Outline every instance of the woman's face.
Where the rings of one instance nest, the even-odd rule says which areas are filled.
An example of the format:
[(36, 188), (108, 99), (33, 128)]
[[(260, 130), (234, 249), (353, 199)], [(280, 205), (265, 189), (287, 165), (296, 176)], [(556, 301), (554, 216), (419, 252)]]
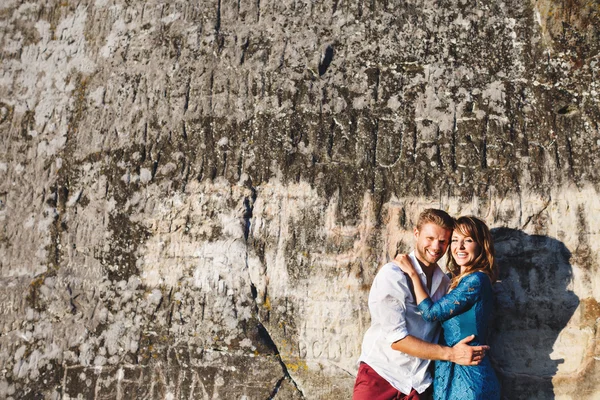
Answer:
[(465, 236), (461, 233), (455, 230), (453, 233), (451, 241), (451, 252), (456, 264), (461, 267), (461, 272), (465, 272), (466, 268), (472, 264), (481, 252), (480, 246), (469, 236)]

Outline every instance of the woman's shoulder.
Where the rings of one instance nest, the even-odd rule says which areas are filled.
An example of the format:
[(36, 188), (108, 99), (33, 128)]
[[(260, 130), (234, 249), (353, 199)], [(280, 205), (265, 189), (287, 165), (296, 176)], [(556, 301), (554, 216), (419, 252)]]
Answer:
[(477, 271), (476, 271), (465, 276), (465, 277), (461, 280), (467, 284), (473, 285), (474, 284), (479, 286), (483, 284), (484, 285), (491, 283), (490, 280), (489, 276), (483, 272)]

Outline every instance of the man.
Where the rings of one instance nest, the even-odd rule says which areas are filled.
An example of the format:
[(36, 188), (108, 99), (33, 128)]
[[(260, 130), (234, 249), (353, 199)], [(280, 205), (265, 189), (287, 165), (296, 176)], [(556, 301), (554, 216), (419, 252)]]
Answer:
[[(438, 322), (427, 322), (421, 318), (415, 303), (411, 281), (393, 261), (383, 266), (374, 279), (369, 296), (369, 308), (371, 316), (371, 325), (365, 334), (362, 345), (362, 352), (359, 359), (360, 365), (354, 388), (353, 400), (378, 400), (399, 399), (422, 400), (427, 399), (432, 380), (429, 370), (430, 360), (447, 360), (463, 365), (478, 365), (489, 346), (469, 346), (468, 342), (472, 340), (473, 336), (467, 337), (453, 347), (444, 346), (437, 344), (441, 328)], [(436, 263), (445, 253), (450, 241), (454, 221), (446, 212), (435, 209), (427, 209), (421, 213), (414, 230), (415, 244), (414, 250), (409, 256), (427, 289), (432, 300), (436, 301), (448, 292), (449, 279)]]

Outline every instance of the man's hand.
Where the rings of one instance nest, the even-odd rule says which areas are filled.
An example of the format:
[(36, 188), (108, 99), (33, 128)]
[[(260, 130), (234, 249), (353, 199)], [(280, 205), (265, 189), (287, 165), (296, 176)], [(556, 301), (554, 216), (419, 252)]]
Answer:
[(471, 335), (463, 339), (454, 346), (452, 348), (452, 354), (450, 360), (455, 363), (466, 366), (471, 366), (478, 365), (482, 361), (485, 356), (486, 351), (489, 350), (489, 346), (471, 346), (467, 344), (474, 339), (475, 335)]

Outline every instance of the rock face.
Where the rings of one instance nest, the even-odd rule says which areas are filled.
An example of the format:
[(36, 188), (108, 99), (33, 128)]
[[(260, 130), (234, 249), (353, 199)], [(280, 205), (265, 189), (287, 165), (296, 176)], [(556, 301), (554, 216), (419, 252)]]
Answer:
[(491, 354), (507, 399), (596, 399), (600, 397), (600, 243), (597, 154), (600, 149), (600, 9), (598, 1), (342, 1), (286, 0), (171, 2), (113, 0), (23, 2), (4, 0), (0, 5), (0, 330), (0, 397), (10, 399), (193, 399), (350, 399), (362, 337), (370, 322), (366, 297), (377, 268), (398, 251), (411, 249), (414, 220), (424, 207), (440, 207), (454, 215), (479, 214), (493, 229), (503, 279), (496, 285), (498, 305)]

